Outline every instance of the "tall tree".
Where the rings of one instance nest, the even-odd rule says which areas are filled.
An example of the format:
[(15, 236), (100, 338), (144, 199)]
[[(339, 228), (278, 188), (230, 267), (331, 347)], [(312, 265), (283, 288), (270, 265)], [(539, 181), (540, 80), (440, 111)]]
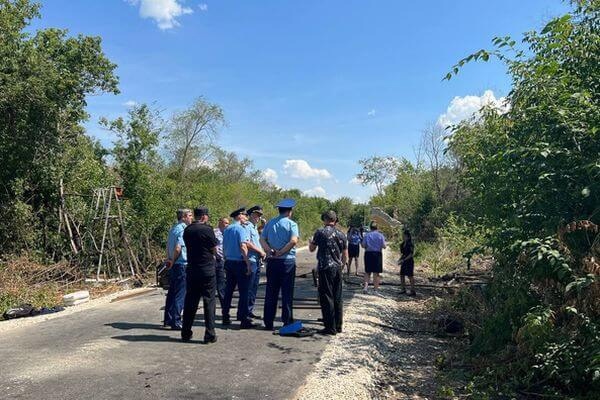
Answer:
[(39, 5), (26, 0), (0, 0), (0, 104), (0, 159), (3, 165), (0, 171), (0, 219), (5, 221), (0, 228), (0, 247), (4, 250), (16, 250), (27, 245), (28, 239), (21, 234), (35, 231), (32, 222), (41, 230), (44, 244), (49, 228), (57, 224), (55, 215), (59, 199), (58, 192), (59, 181), (67, 173), (62, 156), (65, 149), (78, 144), (78, 137), (84, 133), (80, 123), (88, 117), (85, 110), (87, 95), (100, 92), (118, 93), (117, 78), (114, 74), (115, 66), (103, 55), (100, 37), (81, 36), (70, 37), (65, 29), (48, 29), (31, 32), (26, 30), (33, 18), (39, 17)]
[(226, 125), (226, 123), (223, 111), (219, 105), (209, 102), (202, 97), (199, 97), (190, 108), (181, 112), (174, 114), (170, 122), (167, 135), (169, 150), (178, 169), (179, 175), (183, 175), (186, 170), (194, 167), (203, 165), (210, 156), (211, 147), (219, 132), (219, 129)]
[(424, 154), (427, 160), (427, 166), (432, 174), (437, 200), (440, 201), (441, 199), (442, 186), (440, 172), (446, 161), (445, 153), (446, 145), (444, 141), (445, 130), (436, 123), (429, 123), (422, 131), (421, 139), (419, 146), (421, 150), (418, 152)]
[(362, 170), (356, 176), (362, 185), (374, 185), (378, 195), (382, 195), (386, 185), (392, 182), (395, 178), (399, 168), (400, 162), (397, 158), (389, 156), (374, 156), (368, 158), (359, 160)]

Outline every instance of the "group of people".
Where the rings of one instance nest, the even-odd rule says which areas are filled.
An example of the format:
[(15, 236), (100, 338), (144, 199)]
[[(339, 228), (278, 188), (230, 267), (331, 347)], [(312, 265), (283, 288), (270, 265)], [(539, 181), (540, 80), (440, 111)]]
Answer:
[[(263, 207), (240, 208), (232, 212), (228, 218), (219, 218), (217, 227), (213, 229), (208, 223), (210, 210), (202, 205), (193, 210), (181, 209), (176, 212), (178, 221), (169, 232), (167, 243), (167, 258), (165, 262), (169, 272), (170, 287), (167, 294), (164, 315), (164, 326), (181, 332), (182, 341), (190, 341), (193, 335), (192, 328), (200, 300), (203, 300), (205, 332), (204, 343), (214, 343), (217, 339), (215, 328), (216, 298), (220, 303), (222, 314), (222, 324), (226, 326), (232, 324), (230, 312), (234, 292), (237, 287), (239, 295), (235, 318), (240, 322), (240, 329), (250, 329), (260, 326), (254, 321), (262, 318), (254, 313), (262, 266), (266, 265), (266, 287), (263, 313), (262, 317), (264, 329), (273, 331), (280, 292), (282, 300), (281, 319), (285, 327), (293, 322), (293, 297), (296, 267), (296, 248), (300, 236), (298, 226), (291, 218), (296, 202), (292, 199), (284, 199), (276, 206), (279, 215), (267, 222), (263, 218)], [(385, 239), (373, 222), (367, 234), (357, 230), (359, 241), (353, 233), (344, 234), (336, 227), (337, 217), (335, 211), (327, 211), (322, 214), (323, 227), (315, 232), (309, 244), (310, 252), (317, 251), (317, 263), (319, 300), (322, 311), (324, 328), (318, 332), (332, 336), (342, 331), (343, 312), (342, 307), (342, 274), (345, 265), (349, 272), (352, 259), (358, 264), (359, 250), (352, 246), (362, 246), (365, 250), (365, 293), (372, 273), (375, 290), (379, 288), (379, 276), (383, 267), (382, 249), (386, 248)], [(411, 253), (403, 253), (402, 265), (412, 262), (412, 242), (407, 248)]]
[[(387, 247), (384, 235), (379, 231), (376, 222), (372, 221), (369, 227), (369, 231), (365, 233), (363, 228), (352, 227), (347, 231), (348, 249), (347, 275), (350, 275), (352, 262), (354, 259), (355, 267), (355, 275), (358, 275), (360, 248), (364, 248), (364, 280), (363, 293), (368, 293), (369, 285), (371, 281), (371, 275), (373, 275), (373, 286), (376, 294), (379, 294), (380, 276), (383, 270), (383, 250)], [(403, 229), (403, 239), (400, 249), (401, 256), (397, 263), (400, 265), (401, 289), (400, 294), (405, 293), (410, 296), (415, 296), (416, 294), (414, 287), (414, 247), (411, 234), (408, 229)], [(410, 282), (410, 289), (406, 291), (406, 280), (407, 276)]]

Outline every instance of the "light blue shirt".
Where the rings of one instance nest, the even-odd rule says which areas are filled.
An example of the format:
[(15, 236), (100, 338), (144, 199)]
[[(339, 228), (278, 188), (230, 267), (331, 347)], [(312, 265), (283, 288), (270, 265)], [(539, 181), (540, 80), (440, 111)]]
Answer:
[[(260, 242), (260, 237), (258, 231), (256, 227), (252, 222), (248, 221), (245, 225), (245, 227), (248, 231), (250, 238), (250, 242), (256, 246), (262, 249)], [(260, 258), (259, 253), (253, 250), (249, 250), (249, 259), (254, 262), (257, 262)]]
[[(270, 220), (263, 229), (262, 234), (262, 238), (266, 240), (270, 247), (275, 250), (280, 250), (290, 241), (292, 237), (299, 237), (299, 231), (297, 223), (286, 217), (280, 216)], [(277, 258), (295, 259), (296, 248), (294, 247), (287, 254)]]
[(186, 224), (182, 222), (179, 222), (173, 226), (169, 232), (167, 242), (167, 254), (169, 259), (172, 259), (175, 251), (176, 245), (181, 245), (181, 252), (178, 258), (174, 262), (174, 264), (187, 264), (187, 252), (184, 240), (183, 239), (183, 233), (186, 227)]
[(244, 261), (240, 247), (242, 243), (250, 240), (250, 236), (248, 230), (237, 221), (228, 226), (223, 233), (223, 252), (225, 260), (240, 261)]
[(385, 244), (385, 239), (382, 233), (377, 230), (371, 231), (366, 234), (363, 239), (363, 243), (366, 251), (371, 252), (381, 252)]

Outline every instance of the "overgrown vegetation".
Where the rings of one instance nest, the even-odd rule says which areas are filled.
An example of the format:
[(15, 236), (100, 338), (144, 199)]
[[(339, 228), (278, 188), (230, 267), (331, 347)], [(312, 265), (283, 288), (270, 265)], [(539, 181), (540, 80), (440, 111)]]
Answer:
[(492, 251), (495, 259), (494, 278), (480, 302), (457, 301), (456, 306), (469, 308), (480, 324), (471, 324), (470, 354), (479, 387), (492, 394), (507, 390), (529, 396), (597, 398), (600, 394), (600, 286), (598, 281), (600, 249), (598, 230), (600, 213), (600, 1), (573, 1), (573, 12), (549, 22), (542, 30), (525, 34), (521, 50), (511, 38), (494, 38), (495, 50), (482, 50), (460, 61), (448, 78), (457, 73), (462, 65), (473, 60), (487, 60), (494, 55), (505, 63), (513, 79), (513, 87), (508, 97), (508, 109), (505, 113), (489, 108), (478, 117), (454, 127), (449, 148), (460, 162), (460, 178), (468, 193), (464, 216), (486, 229), (485, 243)]
[[(371, 200), (371, 204), (381, 207), (411, 229), (417, 238), (416, 259), (429, 266), (430, 274), (437, 275), (466, 267), (471, 255), (486, 254), (493, 262), (491, 282), (460, 291), (449, 304), (454, 315), (462, 316), (469, 340), (460, 364), (471, 366), (467, 371), (469, 384), (461, 392), (474, 398), (536, 397), (593, 399), (600, 397), (600, 249), (600, 0), (571, 1), (572, 12), (552, 20), (540, 30), (526, 33), (520, 46), (509, 37), (494, 38), (494, 50), (481, 50), (460, 61), (445, 78), (452, 79), (467, 62), (496, 58), (505, 63), (512, 78), (512, 88), (503, 107), (487, 106), (470, 119), (442, 133), (432, 125), (424, 131), (421, 145), (416, 151), (416, 161), (396, 160), (397, 174), (391, 179), (388, 173), (378, 176), (372, 172), (390, 167), (390, 158), (376, 157), (362, 161), (363, 173), (359, 176), (365, 184), (377, 185), (377, 193)], [(448, 397), (453, 390), (447, 387), (443, 395)]]

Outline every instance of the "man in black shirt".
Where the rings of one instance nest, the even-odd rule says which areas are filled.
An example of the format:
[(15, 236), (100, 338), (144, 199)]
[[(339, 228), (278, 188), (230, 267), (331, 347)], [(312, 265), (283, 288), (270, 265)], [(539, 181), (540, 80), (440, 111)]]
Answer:
[(334, 335), (342, 332), (343, 311), (342, 302), (342, 270), (348, 259), (348, 249), (346, 235), (336, 228), (337, 214), (333, 211), (326, 211), (321, 217), (325, 227), (317, 229), (309, 245), (309, 249), (312, 253), (318, 248), (317, 254), (319, 283), (318, 285), (319, 297), (325, 328), (319, 333), (330, 335)]
[(183, 237), (187, 250), (188, 264), (186, 275), (186, 292), (183, 315), (183, 324), (181, 334), (183, 341), (189, 341), (192, 337), (192, 328), (201, 296), (203, 299), (205, 328), (204, 343), (216, 343), (215, 322), (216, 298), (216, 261), (215, 256), (218, 243), (212, 227), (207, 224), (209, 216), (208, 207), (199, 207), (194, 210), (194, 221), (184, 230)]

